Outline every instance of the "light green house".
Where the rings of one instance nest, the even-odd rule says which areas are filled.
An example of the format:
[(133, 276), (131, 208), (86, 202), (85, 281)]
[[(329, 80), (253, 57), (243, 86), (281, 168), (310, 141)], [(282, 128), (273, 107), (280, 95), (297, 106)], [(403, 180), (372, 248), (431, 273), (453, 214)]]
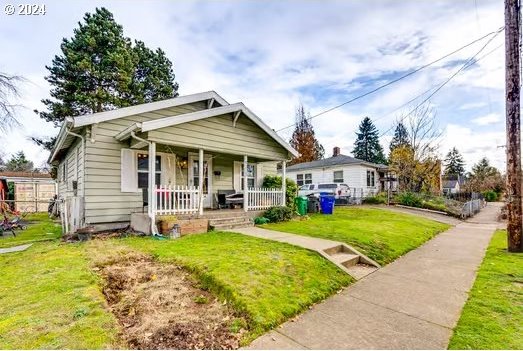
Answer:
[(62, 219), (66, 231), (70, 232), (87, 225), (93, 225), (101, 228), (128, 224), (132, 213), (145, 211), (153, 221), (158, 214), (193, 214), (197, 216), (217, 208), (223, 199), (218, 194), (236, 193), (236, 201), (245, 211), (266, 209), (271, 206), (285, 204), (285, 181), (282, 189), (261, 189), (264, 175), (275, 175), (277, 163), (282, 162), (285, 173), (285, 162), (298, 153), (242, 103), (230, 104), (215, 92), (211, 91), (109, 111), (69, 118), (63, 124), (48, 162), (58, 166), (58, 194), (64, 205)]

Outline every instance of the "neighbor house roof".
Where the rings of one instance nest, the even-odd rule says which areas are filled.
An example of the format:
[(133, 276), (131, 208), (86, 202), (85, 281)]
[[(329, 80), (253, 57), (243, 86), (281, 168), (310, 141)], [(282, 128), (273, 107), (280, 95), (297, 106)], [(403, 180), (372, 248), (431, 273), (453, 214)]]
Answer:
[(372, 163), (359, 159), (349, 156), (340, 154), (340, 155), (335, 156), (319, 160), (292, 165), (287, 167), (287, 171), (296, 171), (305, 169), (316, 168), (322, 168), (336, 166), (361, 164), (366, 165), (377, 168), (386, 168), (386, 165)]
[(47, 173), (26, 172), (4, 171), (0, 173), (0, 178), (5, 179), (8, 181), (45, 181), (45, 182), (49, 181), (53, 181), (51, 174)]
[(455, 188), (458, 183), (458, 180), (444, 180), (443, 183), (442, 187), (445, 188)]

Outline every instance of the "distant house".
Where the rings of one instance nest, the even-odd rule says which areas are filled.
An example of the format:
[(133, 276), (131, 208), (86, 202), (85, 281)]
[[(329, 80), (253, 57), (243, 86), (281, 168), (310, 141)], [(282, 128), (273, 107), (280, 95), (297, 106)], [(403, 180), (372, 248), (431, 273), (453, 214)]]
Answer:
[(58, 197), (65, 202), (64, 212), (66, 232), (88, 225), (101, 229), (128, 225), (132, 214), (145, 214), (154, 230), (156, 217), (162, 215), (178, 215), (211, 216), (213, 209), (222, 208), (221, 203), (226, 194), (233, 194), (244, 211), (257, 211), (285, 203), (285, 184), (279, 189), (261, 189), (264, 175), (277, 174), (277, 163), (291, 159), (298, 153), (243, 103), (230, 104), (214, 91), (209, 91), (115, 110), (68, 118), (64, 121), (48, 162), (58, 167)]
[(311, 184), (324, 183), (336, 183), (347, 184), (353, 193), (356, 189), (356, 193), (365, 196), (373, 195), (379, 192), (388, 190), (389, 182), (391, 186), (391, 190), (396, 190), (397, 184), (390, 175), (390, 170), (386, 165), (373, 163), (342, 154), (339, 147), (334, 147), (332, 157), (310, 162), (300, 163), (287, 167), (287, 173), (288, 177), (294, 180), (301, 187)]
[(458, 176), (456, 177), (452, 177), (444, 178), (442, 182), (442, 188), (443, 194), (452, 194), (459, 193), (461, 190), (463, 186), (464, 182), (464, 180), (462, 176)]

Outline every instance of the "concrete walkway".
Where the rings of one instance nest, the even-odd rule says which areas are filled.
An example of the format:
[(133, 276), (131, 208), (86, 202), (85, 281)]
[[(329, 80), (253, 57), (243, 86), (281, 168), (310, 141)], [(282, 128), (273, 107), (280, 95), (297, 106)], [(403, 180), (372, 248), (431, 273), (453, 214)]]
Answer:
[(15, 252), (23, 251), (29, 248), (32, 244), (24, 244), (26, 245), (22, 245), (5, 248), (0, 248), (0, 254), (10, 253)]
[(356, 283), (338, 294), (315, 306), (293, 321), (287, 322), (275, 330), (255, 340), (248, 348), (255, 349), (445, 349), (475, 279), (476, 273), (493, 233), (501, 225), (495, 220), (501, 204), (490, 204), (476, 216), (439, 235), (422, 246)]
[(448, 215), (425, 211), (421, 209), (412, 209), (403, 207), (389, 206), (384, 205), (378, 206), (374, 205), (363, 205), (366, 207), (377, 208), (379, 209), (408, 214), (410, 214), (422, 217), (443, 223), (445, 223), (453, 226), (461, 223), (463, 221), (459, 219)]

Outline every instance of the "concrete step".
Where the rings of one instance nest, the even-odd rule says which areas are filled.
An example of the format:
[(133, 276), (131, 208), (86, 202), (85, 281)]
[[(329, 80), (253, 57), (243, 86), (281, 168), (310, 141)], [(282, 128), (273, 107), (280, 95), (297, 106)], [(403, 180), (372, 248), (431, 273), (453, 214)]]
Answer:
[(226, 217), (222, 218), (214, 218), (209, 220), (209, 223), (211, 226), (220, 224), (237, 223), (250, 223), (251, 219), (247, 217)]
[(255, 225), (251, 222), (242, 222), (238, 223), (225, 223), (213, 225), (210, 226), (211, 229), (217, 231), (228, 230), (232, 229), (250, 227), (254, 226)]
[(357, 264), (346, 268), (347, 272), (353, 277), (357, 280), (358, 280), (374, 272), (380, 268), (373, 266), (365, 264)]
[(358, 263), (360, 258), (359, 255), (352, 254), (344, 252), (339, 252), (330, 255), (335, 262), (342, 265), (347, 268), (351, 267), (357, 264)]

